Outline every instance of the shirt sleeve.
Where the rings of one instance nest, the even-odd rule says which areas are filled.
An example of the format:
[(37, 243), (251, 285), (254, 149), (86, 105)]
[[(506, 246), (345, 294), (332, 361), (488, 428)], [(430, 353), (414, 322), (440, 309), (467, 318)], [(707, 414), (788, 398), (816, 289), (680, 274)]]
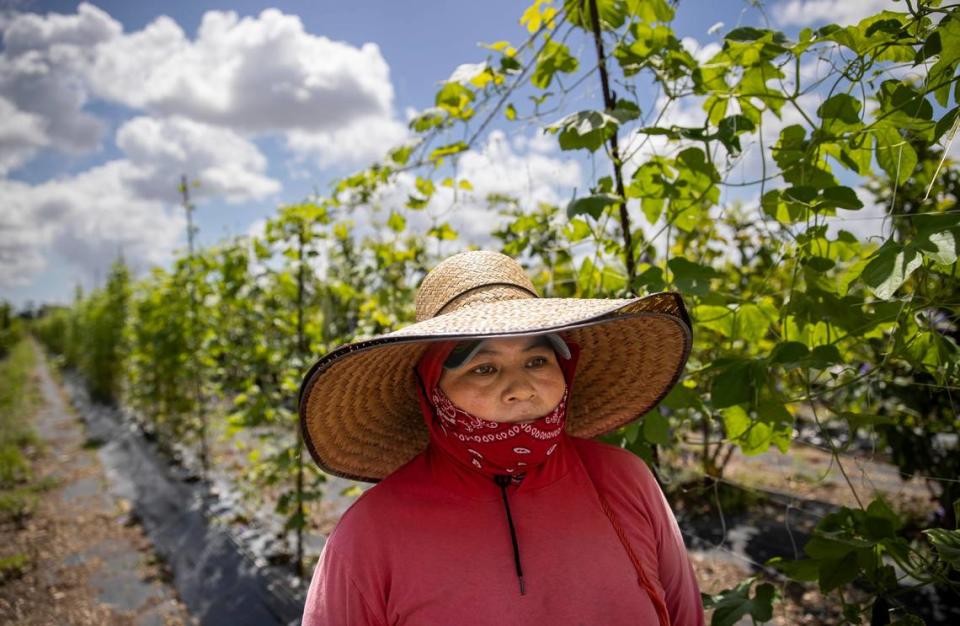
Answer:
[(673, 626), (704, 626), (705, 621), (700, 592), (696, 577), (688, 556), (679, 526), (667, 500), (649, 468), (641, 461), (641, 481), (650, 510), (652, 521), (658, 535), (659, 576), (664, 590), (666, 604)]
[(386, 626), (386, 621), (371, 605), (350, 573), (349, 563), (328, 540), (324, 548), (314, 571), (306, 599), (302, 621), (302, 626), (327, 626), (348, 624)]

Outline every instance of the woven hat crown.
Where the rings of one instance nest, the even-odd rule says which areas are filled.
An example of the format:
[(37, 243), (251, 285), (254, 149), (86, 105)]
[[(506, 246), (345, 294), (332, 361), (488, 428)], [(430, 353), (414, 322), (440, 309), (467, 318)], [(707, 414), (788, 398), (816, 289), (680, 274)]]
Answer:
[(418, 289), (415, 299), (417, 322), (458, 310), (475, 303), (528, 298), (538, 298), (539, 294), (520, 264), (514, 259), (498, 252), (477, 250), (456, 254), (442, 261), (427, 274)]

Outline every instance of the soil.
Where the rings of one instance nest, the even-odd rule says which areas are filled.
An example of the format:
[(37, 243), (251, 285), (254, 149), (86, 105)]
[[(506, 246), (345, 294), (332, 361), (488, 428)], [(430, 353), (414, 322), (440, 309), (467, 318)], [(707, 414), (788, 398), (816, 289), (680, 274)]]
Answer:
[(39, 491), (30, 514), (14, 518), (0, 517), (0, 558), (22, 556), (26, 561), (0, 581), (0, 623), (24, 626), (62, 624), (77, 626), (186, 626), (198, 623), (187, 612), (169, 581), (169, 572), (153, 552), (143, 530), (129, 513), (129, 505), (112, 494), (97, 455), (98, 442), (87, 440), (83, 426), (68, 407), (39, 349), (35, 347), (39, 361), (32, 380), (40, 389), (43, 401), (31, 420), (43, 445), (29, 452), (35, 483), (50, 487)]

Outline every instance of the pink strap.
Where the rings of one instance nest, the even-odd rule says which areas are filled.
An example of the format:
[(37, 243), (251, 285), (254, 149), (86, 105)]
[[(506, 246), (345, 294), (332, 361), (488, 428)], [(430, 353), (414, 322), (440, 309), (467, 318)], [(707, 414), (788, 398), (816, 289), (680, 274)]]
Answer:
[(664, 600), (647, 578), (645, 571), (638, 557), (611, 507), (598, 488), (592, 476), (587, 463), (583, 463), (589, 477), (600, 500), (601, 506), (611, 523), (620, 541), (627, 553), (637, 573), (638, 583), (648, 594), (657, 613), (660, 626), (670, 626), (670, 617)]

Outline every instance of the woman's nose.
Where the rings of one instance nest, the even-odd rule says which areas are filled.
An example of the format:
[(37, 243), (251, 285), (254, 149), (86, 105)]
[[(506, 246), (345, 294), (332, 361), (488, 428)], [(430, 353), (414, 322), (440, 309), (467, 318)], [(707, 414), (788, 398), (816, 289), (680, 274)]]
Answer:
[(504, 392), (504, 400), (509, 403), (525, 401), (529, 401), (535, 397), (536, 391), (533, 385), (523, 377), (515, 377), (508, 385)]

